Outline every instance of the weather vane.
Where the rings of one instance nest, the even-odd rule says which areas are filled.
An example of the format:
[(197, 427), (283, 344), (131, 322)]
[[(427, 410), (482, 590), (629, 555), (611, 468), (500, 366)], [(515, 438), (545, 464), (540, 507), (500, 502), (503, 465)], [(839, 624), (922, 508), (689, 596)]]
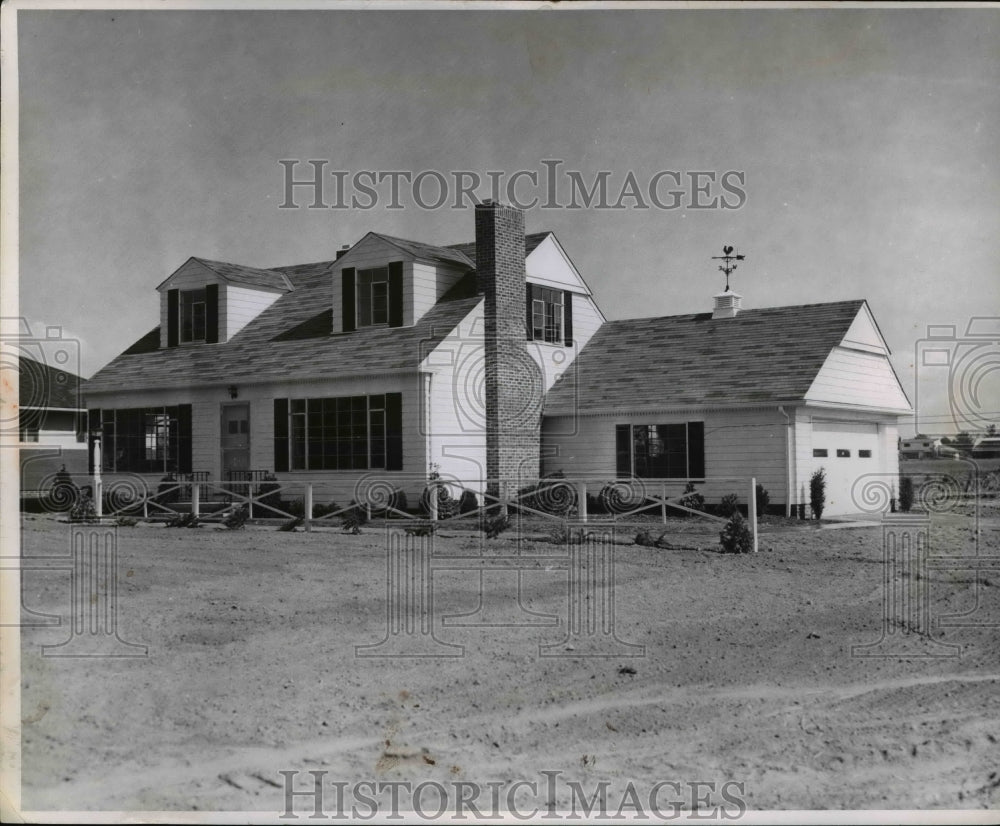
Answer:
[(713, 256), (711, 260), (720, 260), (724, 262), (721, 266), (720, 264), (718, 269), (726, 274), (726, 283), (725, 292), (729, 292), (729, 278), (732, 272), (737, 269), (736, 261), (741, 261), (745, 259), (745, 256), (741, 254), (733, 254), (734, 246), (723, 246), (724, 256)]

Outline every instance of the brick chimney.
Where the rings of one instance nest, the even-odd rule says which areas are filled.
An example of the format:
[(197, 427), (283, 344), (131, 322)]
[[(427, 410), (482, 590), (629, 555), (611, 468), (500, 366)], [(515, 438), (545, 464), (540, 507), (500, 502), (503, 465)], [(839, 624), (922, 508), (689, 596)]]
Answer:
[(727, 290), (714, 296), (714, 307), (712, 317), (713, 319), (732, 318), (736, 316), (742, 308), (742, 296), (731, 291)]
[(479, 289), (485, 298), (485, 391), (487, 474), (491, 494), (510, 495), (519, 487), (537, 479), (540, 468), (540, 431), (543, 390), (540, 370), (527, 350), (524, 212), (514, 207), (487, 201), (475, 207), (476, 266)]

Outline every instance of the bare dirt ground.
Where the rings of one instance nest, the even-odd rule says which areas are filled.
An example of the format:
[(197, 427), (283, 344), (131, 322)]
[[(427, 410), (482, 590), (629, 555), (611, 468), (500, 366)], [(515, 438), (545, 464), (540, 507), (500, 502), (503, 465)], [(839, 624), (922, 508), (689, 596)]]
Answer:
[[(354, 537), (333, 530), (283, 534), (259, 526), (236, 532), (139, 526), (119, 529), (120, 637), (149, 647), (146, 658), (64, 659), (41, 655), (40, 646), (67, 640), (69, 574), (64, 571), (25, 571), (23, 603), (33, 611), (62, 615), (62, 627), (26, 627), (22, 633), (23, 809), (284, 811), (283, 770), (325, 770), (329, 780), (537, 781), (545, 770), (587, 787), (608, 780), (608, 798), (617, 802), (629, 780), (643, 790), (660, 781), (742, 782), (750, 809), (822, 809), (996, 808), (1000, 800), (1000, 571), (936, 570), (927, 581), (931, 619), (963, 613), (978, 627), (934, 628), (933, 640), (960, 645), (961, 658), (856, 659), (850, 648), (880, 639), (883, 597), (882, 529), (769, 529), (756, 555), (730, 556), (704, 550), (671, 551), (624, 545), (616, 548), (617, 637), (646, 647), (644, 657), (540, 657), (538, 644), (559, 644), (566, 636), (567, 576), (542, 562), (523, 577), (525, 607), (560, 618), (558, 626), (465, 628), (443, 627), (442, 615), (475, 610), (480, 580), (472, 571), (435, 572), (433, 625), (441, 641), (465, 646), (462, 657), (423, 659), (357, 658), (354, 646), (380, 641), (386, 632), (385, 537), (375, 526)], [(984, 503), (979, 521), (954, 512), (932, 518), (933, 551), (1000, 558), (1000, 517), (995, 501)], [(24, 520), (23, 553), (28, 558), (67, 552), (69, 526), (45, 515)], [(717, 539), (717, 526), (676, 519), (667, 536), (679, 544), (712, 545)], [(443, 531), (434, 546), (443, 552), (481, 551), (480, 535)], [(905, 635), (913, 654), (940, 651), (931, 640)], [(489, 553), (511, 552), (518, 542), (509, 533), (488, 544)], [(524, 553), (550, 554), (555, 545), (525, 541)], [(573, 804), (564, 781), (555, 805)], [(518, 616), (510, 597), (502, 605), (508, 620)]]

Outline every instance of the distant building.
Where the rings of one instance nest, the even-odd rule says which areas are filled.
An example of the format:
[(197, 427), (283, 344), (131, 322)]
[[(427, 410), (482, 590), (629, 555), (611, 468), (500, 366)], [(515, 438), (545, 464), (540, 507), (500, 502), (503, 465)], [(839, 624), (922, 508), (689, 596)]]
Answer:
[(954, 447), (944, 444), (941, 439), (937, 438), (920, 437), (906, 440), (901, 440), (899, 450), (900, 458), (953, 458), (961, 455), (961, 451)]
[(19, 428), (21, 483), (22, 496), (37, 496), (51, 486), (52, 478), (62, 465), (74, 476), (84, 476), (87, 472), (86, 414), (80, 399), (80, 377), (70, 371), (38, 361), (22, 354), (18, 362), (19, 384)]
[(1000, 458), (1000, 436), (993, 435), (980, 437), (975, 443), (971, 451), (972, 457), (977, 459), (982, 458)]

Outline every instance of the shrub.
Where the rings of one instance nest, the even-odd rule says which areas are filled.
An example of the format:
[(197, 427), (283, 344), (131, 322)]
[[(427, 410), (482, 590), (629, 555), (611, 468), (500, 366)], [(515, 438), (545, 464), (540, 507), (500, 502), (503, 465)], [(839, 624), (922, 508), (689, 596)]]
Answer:
[(812, 475), (810, 482), (810, 507), (815, 519), (821, 519), (825, 504), (825, 490), (826, 480), (824, 468), (818, 468)]
[(502, 514), (489, 517), (483, 520), (483, 529), (487, 538), (491, 539), (496, 538), (510, 527), (510, 521), (508, 516)]
[[(705, 511), (705, 500), (703, 495), (697, 491), (693, 482), (687, 482), (684, 493), (679, 502), (681, 506), (689, 508), (693, 510), (701, 511)], [(688, 515), (683, 512), (679, 512), (683, 517)]]
[[(266, 473), (259, 487), (257, 499), (262, 505), (283, 510), (283, 503), (280, 497), (280, 484), (274, 474)], [(273, 511), (264, 511), (270, 516), (274, 517), (279, 516)], [(246, 493), (246, 487), (242, 485), (238, 493)], [(301, 513), (303, 506), (300, 502), (299, 507)]]
[(223, 519), (223, 525), (230, 530), (239, 530), (244, 528), (245, 524), (249, 517), (249, 504), (245, 504), (236, 508)]
[(753, 545), (752, 535), (747, 522), (737, 510), (731, 516), (720, 533), (720, 543), (724, 553), (751, 553)]
[(718, 511), (719, 515), (725, 518), (729, 518), (739, 513), (739, 498), (737, 494), (733, 493), (727, 495), (722, 498), (718, 507)]
[(914, 500), (914, 487), (912, 478), (908, 476), (901, 476), (899, 486), (899, 505), (902, 512), (907, 513), (911, 510)]
[(79, 490), (66, 470), (65, 465), (62, 465), (55, 475), (53, 483), (46, 495), (46, 510), (63, 511), (71, 509), (79, 495)]
[(755, 489), (756, 511), (758, 518), (765, 514), (770, 502), (770, 497), (769, 493), (761, 483), (757, 483)]
[(577, 508), (577, 496), (574, 487), (568, 483), (561, 483), (557, 481), (566, 477), (562, 471), (557, 471), (540, 479), (538, 483), (521, 489), (519, 493), (519, 502), (526, 507), (549, 514), (560, 516), (565, 516)]
[(444, 519), (452, 518), (458, 514), (460, 509), (460, 501), (451, 495), (447, 485), (435, 485), (433, 477), (437, 474), (432, 474), (432, 480), (422, 491), (419, 504), (420, 512), (426, 515), (430, 516), (430, 498), (432, 494), (432, 489), (436, 488), (437, 506), (437, 519)]
[(313, 512), (312, 516), (314, 519), (323, 517), (335, 512), (340, 509), (336, 502), (332, 501), (326, 505), (322, 504), (313, 504)]
[(75, 503), (71, 509), (69, 517), (72, 522), (96, 522), (97, 518), (95, 505), (89, 493), (89, 488), (86, 488), (77, 498)]
[(356, 501), (352, 499), (348, 510), (343, 513), (342, 520), (342, 527), (344, 531), (354, 534), (360, 534), (362, 526), (368, 523), (368, 518), (365, 506), (358, 505)]
[(155, 498), (157, 502), (167, 504), (174, 503), (180, 501), (180, 488), (176, 479), (173, 473), (169, 473), (161, 479), (157, 489), (157, 493)]
[(473, 512), (478, 509), (479, 505), (478, 498), (474, 492), (466, 489), (462, 493), (459, 500), (459, 510), (460, 514), (467, 514)]

